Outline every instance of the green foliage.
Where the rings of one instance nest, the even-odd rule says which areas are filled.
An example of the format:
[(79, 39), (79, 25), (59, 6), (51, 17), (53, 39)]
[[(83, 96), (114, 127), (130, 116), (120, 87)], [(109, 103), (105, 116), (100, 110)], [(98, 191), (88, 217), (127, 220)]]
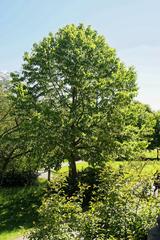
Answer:
[(148, 148), (151, 149), (159, 148), (160, 146), (160, 112), (156, 112), (155, 115), (155, 122), (154, 129), (153, 138), (151, 142), (151, 143)]
[[(157, 150), (156, 149), (150, 150), (152, 149), (148, 149), (144, 151), (142, 155), (143, 160), (144, 159), (148, 159), (153, 160), (157, 159)], [(150, 148), (150, 146), (147, 147)]]
[[(60, 240), (69, 239), (73, 240), (76, 239), (76, 226), (78, 225), (78, 221), (77, 217), (80, 211), (79, 205), (74, 202), (71, 201), (67, 202), (61, 195), (61, 197), (57, 195), (53, 195), (48, 201), (44, 201), (46, 202), (40, 210), (41, 218), (39, 219), (38, 232), (37, 230), (33, 230), (33, 231), (29, 238), (32, 239), (55, 239)], [(74, 223), (75, 225), (75, 233), (74, 230)], [(44, 225), (45, 222), (45, 227)]]
[(14, 142), (12, 138), (12, 132), (14, 131), (15, 123), (14, 119), (9, 115), (11, 104), (8, 98), (8, 92), (5, 90), (3, 85), (0, 85), (0, 170), (5, 170), (6, 167), (12, 156)]
[(111, 236), (115, 237), (115, 239), (132, 239), (137, 240), (144, 239), (148, 229), (154, 222), (158, 213), (159, 201), (149, 196), (151, 186), (150, 185), (146, 178), (140, 179), (137, 175), (137, 180), (135, 174), (133, 178), (133, 172), (128, 172), (129, 169), (123, 169), (123, 167), (116, 172), (111, 169), (107, 169), (102, 173), (101, 178), (101, 183), (99, 187), (98, 197), (91, 207), (90, 214), (90, 218), (88, 220), (88, 215), (87, 213), (86, 221), (84, 220), (86, 227), (85, 234), (87, 233), (84, 239), (89, 239), (89, 234), (94, 237), (90, 239), (99, 239), (95, 237), (100, 235), (103, 239), (107, 239)]
[[(26, 135), (26, 132), (22, 131), (21, 130), (20, 126), (21, 124), (17, 117), (12, 115), (12, 111), (14, 111), (14, 108), (11, 99), (9, 98), (10, 92), (2, 85), (0, 85), (0, 185), (3, 185), (3, 182), (6, 182), (7, 178), (6, 175), (9, 177), (9, 181), (7, 182), (11, 182), (11, 174), (13, 177), (13, 171), (14, 173), (15, 178), (16, 178), (21, 175), (20, 172), (28, 172), (28, 173), (35, 170), (35, 166), (34, 165), (31, 161), (29, 153), (30, 152), (29, 148), (29, 144), (25, 141), (25, 139), (24, 135)], [(21, 176), (19, 180), (20, 181), (22, 180), (23, 176)]]
[[(58, 192), (45, 199), (40, 209), (40, 216), (39, 221), (36, 225), (29, 238), (30, 239), (46, 239), (50, 240), (54, 239), (58, 239), (97, 240), (111, 239), (118, 240), (124, 240), (128, 239), (133, 240), (143, 240), (146, 238), (148, 230), (153, 226), (156, 220), (156, 217), (159, 213), (159, 198), (152, 197), (151, 188), (151, 181), (150, 176), (145, 175), (141, 175), (141, 168), (138, 173), (136, 169), (129, 170), (130, 168), (121, 166), (116, 170), (109, 166), (104, 169), (99, 175), (99, 181), (95, 185), (93, 189), (92, 199), (90, 201), (90, 206), (87, 211), (83, 211), (82, 206), (83, 198), (89, 185), (85, 183), (80, 188), (80, 192), (70, 198), (65, 197), (62, 193)], [(90, 181), (92, 178), (90, 174)]]
[(24, 62), (21, 75), (16, 74), (12, 74), (12, 99), (15, 104), (15, 114), (22, 123), (22, 131), (27, 132), (26, 141), (31, 145), (32, 151), (32, 156), (40, 165), (58, 168), (65, 158), (69, 161), (69, 172), (75, 179), (76, 175), (76, 167), (75, 162), (80, 159), (88, 162), (92, 165), (102, 165), (107, 158), (115, 157), (120, 148), (116, 148), (117, 137), (123, 130), (123, 121), (126, 107), (137, 93), (136, 78), (134, 68), (127, 68), (118, 58), (114, 49), (109, 47), (103, 36), (98, 35), (91, 27), (85, 27), (82, 25), (76, 26), (72, 24), (60, 29), (54, 36), (50, 34), (39, 43), (33, 45), (32, 53), (25, 53), (24, 58)]
[(120, 160), (139, 160), (143, 153), (146, 149), (150, 143), (152, 139), (152, 135), (154, 131), (155, 119), (154, 115), (148, 107), (148, 106), (143, 104), (139, 102), (133, 102), (133, 103), (129, 105), (125, 111), (124, 118), (124, 126), (123, 130), (117, 137), (117, 146), (120, 148), (119, 153), (117, 158)]

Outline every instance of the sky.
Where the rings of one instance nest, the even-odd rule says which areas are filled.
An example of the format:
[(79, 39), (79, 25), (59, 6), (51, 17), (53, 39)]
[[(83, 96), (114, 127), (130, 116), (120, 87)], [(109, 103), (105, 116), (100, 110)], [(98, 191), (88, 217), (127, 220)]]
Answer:
[(56, 33), (59, 28), (72, 23), (79, 24), (90, 25), (101, 34), (105, 36), (110, 46), (116, 49), (118, 57), (128, 66), (133, 65), (136, 70), (139, 89), (138, 100), (142, 102), (150, 105), (153, 110), (160, 110), (160, 35), (160, 0), (44, 0), (0, 0), (0, 71), (19, 71), (23, 62), (23, 53), (31, 50), (33, 43), (38, 42), (50, 32)]

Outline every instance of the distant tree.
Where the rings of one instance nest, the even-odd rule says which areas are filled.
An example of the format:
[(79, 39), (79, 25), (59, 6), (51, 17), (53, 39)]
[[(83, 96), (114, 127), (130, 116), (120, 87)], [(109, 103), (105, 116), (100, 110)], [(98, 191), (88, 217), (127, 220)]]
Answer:
[[(4, 175), (6, 171), (15, 169), (15, 170), (19, 168), (23, 164), (22, 157), (29, 153), (29, 150), (22, 138), (23, 134), (23, 132), (19, 131), (20, 127), (20, 123), (18, 119), (14, 116), (10, 115), (13, 110), (13, 106), (11, 101), (9, 97), (9, 93), (5, 86), (7, 86), (2, 83), (0, 86), (0, 185), (2, 184), (3, 178)], [(20, 157), (22, 161), (17, 161)]]
[(24, 62), (21, 75), (15, 74), (12, 75), (12, 85), (13, 99), (18, 117), (24, 124), (24, 129), (26, 129), (35, 148), (34, 155), (42, 163), (51, 167), (59, 166), (64, 159), (67, 159), (69, 163), (69, 175), (72, 179), (76, 179), (77, 174), (76, 165), (76, 161), (80, 159), (84, 160), (93, 165), (100, 165), (104, 163), (107, 158), (117, 155), (116, 148), (117, 136), (123, 129), (123, 120), (126, 108), (130, 104), (137, 93), (136, 76), (135, 72), (133, 68), (126, 68), (124, 64), (118, 58), (114, 49), (109, 47), (103, 36), (98, 35), (91, 27), (85, 27), (82, 25), (76, 26), (72, 24), (60, 29), (54, 36), (50, 34), (39, 43), (34, 45), (31, 53), (25, 53), (24, 58)]
[(6, 90), (9, 89), (10, 81), (10, 73), (9, 72), (5, 72), (4, 74), (4, 72), (0, 72), (0, 85), (4, 87), (2, 88)]
[(155, 119), (154, 131), (152, 137), (153, 138), (149, 146), (148, 145), (148, 149), (157, 149), (157, 159), (159, 159), (159, 155), (160, 141), (160, 113), (159, 111), (154, 113)]
[(146, 150), (152, 140), (152, 135), (154, 131), (155, 119), (154, 115), (149, 106), (141, 103), (137, 101), (133, 101), (130, 105), (127, 106), (124, 117), (124, 127), (122, 132), (117, 137), (118, 145), (120, 149), (119, 153), (117, 157), (120, 160), (124, 159), (127, 160), (135, 160), (140, 158), (143, 154), (144, 150)]
[(16, 125), (13, 120), (9, 115), (11, 106), (9, 100), (7, 96), (7, 92), (4, 89), (2, 83), (0, 86), (0, 163), (1, 169), (3, 172), (6, 168), (8, 164), (10, 159), (12, 156), (14, 151), (12, 147), (13, 146), (9, 144), (10, 135), (14, 130), (16, 126)]

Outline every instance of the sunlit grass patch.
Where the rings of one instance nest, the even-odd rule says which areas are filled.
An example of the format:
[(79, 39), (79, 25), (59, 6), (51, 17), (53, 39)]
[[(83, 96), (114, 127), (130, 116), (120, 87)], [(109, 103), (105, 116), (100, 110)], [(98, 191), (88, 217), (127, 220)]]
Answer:
[[(80, 162), (76, 162), (77, 170), (80, 171), (86, 168), (87, 166), (88, 168), (88, 163), (83, 161), (78, 161)], [(68, 172), (68, 166), (64, 166), (57, 172), (61, 173), (65, 173)]]
[(11, 231), (6, 231), (0, 234), (0, 240), (16, 240), (17, 238), (22, 236), (26, 234), (27, 231), (24, 229), (15, 229)]

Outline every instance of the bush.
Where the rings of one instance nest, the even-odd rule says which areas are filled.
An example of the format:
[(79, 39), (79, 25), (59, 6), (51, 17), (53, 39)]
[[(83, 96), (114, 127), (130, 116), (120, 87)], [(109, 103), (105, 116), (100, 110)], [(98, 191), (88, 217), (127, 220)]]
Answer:
[(148, 195), (150, 189), (149, 180), (147, 177), (140, 178), (131, 172), (127, 172), (126, 169), (121, 168), (114, 172), (112, 168), (108, 168), (101, 173), (99, 186), (98, 191), (89, 211), (84, 215), (83, 213), (82, 228), (82, 236), (86, 239), (110, 239), (111, 237), (120, 240), (118, 239), (142, 240), (146, 239), (148, 229), (153, 225), (157, 216), (159, 212), (159, 199), (155, 199), (150, 195)]
[(10, 187), (25, 186), (32, 185), (34, 183), (38, 176), (37, 172), (31, 171), (16, 170), (12, 169), (5, 172), (4, 173), (0, 172), (0, 186), (5, 187)]
[(77, 217), (81, 210), (79, 206), (77, 205), (75, 201), (68, 201), (63, 197), (56, 194), (51, 196), (47, 201), (45, 200), (39, 212), (40, 214), (38, 225), (32, 232), (29, 237), (29, 239), (43, 240), (75, 240), (76, 238), (77, 231), (78, 219)]
[(134, 171), (130, 171), (129, 169), (120, 167), (118, 170), (113, 170), (110, 166), (98, 174), (98, 182), (95, 182), (96, 187), (93, 186), (91, 199), (88, 210), (84, 212), (82, 208), (83, 199), (89, 185), (80, 186), (80, 191), (76, 193), (77, 195), (69, 198), (57, 193), (53, 194), (49, 198), (45, 200), (40, 209), (40, 216), (39, 221), (29, 238), (37, 240), (41, 239), (50, 240), (65, 240), (69, 239), (86, 240), (142, 240), (146, 239), (148, 229), (154, 225), (156, 217), (159, 213), (159, 198), (155, 198), (151, 195), (150, 190), (149, 178), (145, 176), (139, 177)]

